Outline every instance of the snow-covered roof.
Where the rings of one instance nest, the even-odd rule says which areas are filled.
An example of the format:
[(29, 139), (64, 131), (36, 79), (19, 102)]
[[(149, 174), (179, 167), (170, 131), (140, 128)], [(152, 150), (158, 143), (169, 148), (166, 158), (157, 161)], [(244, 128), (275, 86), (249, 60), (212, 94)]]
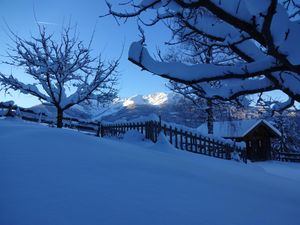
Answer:
[[(253, 119), (251, 120), (246, 120), (230, 121), (214, 122), (214, 135), (226, 138), (231, 138), (244, 137), (255, 128), (259, 125), (264, 124), (268, 127), (275, 133), (280, 136), (281, 136), (281, 132), (277, 129), (271, 124), (268, 121), (260, 119)], [(208, 133), (207, 128), (207, 124), (205, 123), (203, 124), (197, 128), (197, 130), (203, 133)]]

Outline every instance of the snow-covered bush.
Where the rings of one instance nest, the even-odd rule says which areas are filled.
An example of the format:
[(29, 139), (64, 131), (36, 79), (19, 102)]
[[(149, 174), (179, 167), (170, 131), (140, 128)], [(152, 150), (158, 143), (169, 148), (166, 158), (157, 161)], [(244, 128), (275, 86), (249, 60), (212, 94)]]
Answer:
[(12, 108), (14, 105), (14, 101), (8, 101), (4, 102), (0, 102), (0, 116), (11, 116), (13, 115)]
[(237, 152), (235, 151), (231, 153), (231, 158), (236, 161), (241, 161), (240, 154)]

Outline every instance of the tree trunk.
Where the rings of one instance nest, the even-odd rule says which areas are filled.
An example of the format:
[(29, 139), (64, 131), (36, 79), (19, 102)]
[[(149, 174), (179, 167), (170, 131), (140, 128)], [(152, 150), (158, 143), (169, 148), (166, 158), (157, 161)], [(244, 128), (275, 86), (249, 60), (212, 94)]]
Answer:
[(213, 134), (213, 121), (214, 123), (213, 114), (213, 110), (212, 101), (211, 99), (207, 99), (207, 110), (206, 108), (207, 116), (207, 126), (208, 134)]
[(61, 108), (57, 108), (57, 128), (62, 128), (63, 126), (63, 110)]
[[(213, 108), (212, 99), (206, 99), (207, 103), (207, 110), (206, 108), (207, 116), (207, 126), (208, 134), (213, 134), (213, 124), (214, 120), (213, 115)], [(209, 64), (211, 63), (212, 59), (212, 49), (213, 48), (209, 47), (206, 54), (206, 63)]]

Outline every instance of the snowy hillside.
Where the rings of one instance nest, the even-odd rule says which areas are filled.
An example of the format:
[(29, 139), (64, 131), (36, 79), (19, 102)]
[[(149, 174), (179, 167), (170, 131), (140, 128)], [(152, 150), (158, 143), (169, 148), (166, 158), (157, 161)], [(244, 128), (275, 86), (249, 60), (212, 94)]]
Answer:
[(162, 139), (156, 144), (144, 142), (129, 135), (122, 141), (96, 138), (73, 131), (58, 129), (12, 120), (0, 120), (0, 224), (31, 225), (62, 225), (69, 224), (76, 225), (95, 224), (115, 225), (119, 224), (142, 225), (165, 225), (169, 224), (178, 225), (186, 224), (191, 225), (280, 225), (284, 224), (299, 225), (300, 185), (300, 166), (296, 164), (269, 162), (254, 164), (245, 164), (202, 156), (179, 151), (172, 148)]

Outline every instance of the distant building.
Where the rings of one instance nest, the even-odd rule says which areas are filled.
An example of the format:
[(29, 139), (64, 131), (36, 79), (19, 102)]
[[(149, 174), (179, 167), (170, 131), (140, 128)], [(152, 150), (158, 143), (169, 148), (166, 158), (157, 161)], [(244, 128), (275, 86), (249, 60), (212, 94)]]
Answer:
[[(214, 136), (222, 137), (226, 139), (230, 139), (239, 142), (244, 141), (246, 144), (247, 158), (253, 161), (267, 160), (271, 158), (271, 139), (281, 137), (281, 133), (275, 127), (265, 120), (257, 120), (252, 120), (227, 121), (219, 122), (214, 122), (213, 126)], [(198, 127), (199, 132), (206, 134), (208, 133), (207, 128), (207, 124), (206, 123)]]

